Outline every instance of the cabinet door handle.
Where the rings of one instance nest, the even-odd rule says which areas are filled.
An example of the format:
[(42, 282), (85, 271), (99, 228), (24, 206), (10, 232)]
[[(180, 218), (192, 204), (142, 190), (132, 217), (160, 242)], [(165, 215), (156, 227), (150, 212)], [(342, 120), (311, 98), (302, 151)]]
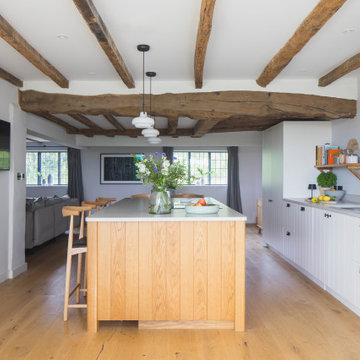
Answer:
[(326, 213), (325, 212), (324, 217), (328, 217), (328, 214)]
[(305, 207), (301, 207), (300, 210), (301, 211), (305, 211)]
[(268, 202), (272, 202), (274, 200), (269, 199)]
[(286, 205), (286, 207), (290, 208), (288, 207), (292, 206), (288, 203)]
[(328, 217), (331, 218), (333, 216), (330, 214), (328, 214)]
[(288, 230), (286, 233), (287, 236), (290, 236), (291, 234)]

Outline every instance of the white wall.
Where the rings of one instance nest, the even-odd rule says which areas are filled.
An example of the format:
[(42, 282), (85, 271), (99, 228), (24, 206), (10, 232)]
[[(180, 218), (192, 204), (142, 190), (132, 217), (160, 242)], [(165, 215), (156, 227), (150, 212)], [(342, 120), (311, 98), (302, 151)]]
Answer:
[[(151, 190), (151, 186), (144, 186), (140, 184), (108, 185), (100, 185), (100, 153), (134, 153), (138, 152), (145, 153), (151, 153), (155, 151), (161, 152), (162, 149), (158, 147), (103, 147), (101, 148), (88, 148), (81, 151), (84, 188), (84, 196), (86, 200), (93, 200), (97, 197), (115, 197), (119, 200), (134, 194), (147, 193)], [(239, 164), (240, 180), (243, 212), (248, 218), (248, 223), (254, 223), (256, 216), (256, 199), (261, 197), (261, 146), (257, 144), (254, 146), (249, 146), (239, 147)], [(215, 198), (221, 202), (226, 203), (227, 186), (204, 186), (190, 185), (183, 188), (177, 192), (182, 193), (192, 193), (203, 194)], [(214, 149), (214, 146), (202, 148), (209, 150)], [(188, 148), (194, 150), (200, 149), (199, 147)]]
[(25, 135), (26, 131), (25, 114), (20, 111), (17, 106), (17, 88), (0, 79), (0, 118), (11, 123), (11, 171), (0, 171), (0, 196), (3, 206), (0, 207), (0, 282), (10, 277), (14, 277), (26, 269), (24, 253), (25, 249), (25, 224), (25, 181), (20, 181), (16, 180), (16, 176), (17, 172), (25, 173)]
[[(359, 113), (360, 99), (360, 95), (359, 93), (358, 105), (357, 103), (358, 112), (357, 116), (353, 119), (346, 119), (336, 120), (332, 121), (332, 144), (339, 145), (342, 149), (346, 148), (347, 142), (352, 138), (356, 138), (360, 144), (360, 117)], [(333, 172), (338, 176), (338, 185), (343, 185), (345, 191), (350, 194), (360, 195), (360, 181), (352, 174), (348, 170), (344, 169), (337, 169)], [(360, 79), (358, 85), (360, 89)], [(358, 153), (360, 156), (360, 151)]]

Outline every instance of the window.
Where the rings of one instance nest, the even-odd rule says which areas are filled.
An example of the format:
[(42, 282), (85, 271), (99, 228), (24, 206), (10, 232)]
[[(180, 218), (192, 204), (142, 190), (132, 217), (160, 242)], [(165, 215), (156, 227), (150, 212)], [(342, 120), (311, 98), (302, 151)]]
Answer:
[[(180, 161), (184, 162), (188, 168), (189, 176), (201, 177), (200, 172), (211, 172), (203, 177), (203, 183), (206, 185), (227, 185), (228, 169), (228, 153), (225, 151), (174, 151), (174, 156)], [(202, 180), (198, 180), (198, 184), (200, 184)]]
[(53, 185), (68, 185), (68, 176), (67, 151), (51, 151), (47, 152), (43, 151), (27, 151), (26, 156), (26, 185), (41, 185), (43, 179), (45, 179), (47, 184), (49, 174), (51, 174), (53, 178)]

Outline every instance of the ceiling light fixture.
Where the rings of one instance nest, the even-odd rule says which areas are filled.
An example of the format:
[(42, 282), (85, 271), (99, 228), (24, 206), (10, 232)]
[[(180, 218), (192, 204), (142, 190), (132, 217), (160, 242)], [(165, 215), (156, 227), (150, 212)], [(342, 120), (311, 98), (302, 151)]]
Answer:
[(143, 53), (143, 87), (142, 108), (142, 112), (140, 112), (140, 115), (132, 120), (132, 125), (136, 127), (136, 128), (140, 128), (144, 129), (146, 128), (150, 128), (154, 126), (154, 121), (152, 118), (148, 117), (146, 112), (145, 111), (145, 104), (144, 100), (145, 94), (145, 85), (144, 87), (145, 79), (145, 52), (149, 51), (150, 48), (149, 45), (141, 44), (137, 46), (138, 51), (139, 51)]
[(161, 138), (157, 137), (149, 137), (151, 138), (147, 138), (148, 142), (151, 144), (157, 144), (161, 143), (162, 139), (161, 141)]
[[(142, 135), (147, 138), (155, 138), (160, 134), (159, 130), (158, 130), (153, 127), (150, 128), (148, 128), (141, 131)], [(149, 117), (151, 117), (152, 113), (152, 78), (156, 76), (156, 73), (154, 72), (146, 72), (146, 76), (150, 78), (150, 99), (149, 104), (150, 102), (149, 111)]]
[(65, 40), (69, 39), (69, 36), (65, 34), (59, 34), (58, 33), (57, 38), (61, 40)]

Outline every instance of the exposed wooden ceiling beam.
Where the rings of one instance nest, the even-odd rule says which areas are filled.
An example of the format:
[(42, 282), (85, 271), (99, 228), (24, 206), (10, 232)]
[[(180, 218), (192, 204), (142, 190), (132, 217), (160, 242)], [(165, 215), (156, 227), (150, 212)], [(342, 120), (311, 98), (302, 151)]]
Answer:
[(298, 52), (302, 50), (307, 43), (323, 26), (337, 11), (347, 0), (320, 0), (318, 4), (300, 25), (292, 36), (281, 50), (275, 55), (265, 68), (259, 77), (256, 81), (260, 86), (265, 87), (286, 67)]
[(109, 114), (104, 114), (104, 117), (117, 129), (121, 131), (124, 131), (125, 129), (118, 121), (113, 115)]
[(18, 87), (22, 87), (23, 85), (23, 81), (19, 79), (13, 75), (1, 68), (0, 69), (0, 78), (1, 78), (6, 81)]
[(194, 63), (195, 85), (196, 88), (202, 88), (203, 82), (203, 70), (206, 56), (207, 46), (211, 33), (213, 13), (216, 0), (202, 0), (201, 7), (199, 24), (198, 25), (197, 39), (196, 42)]
[(77, 132), (79, 129), (75, 127), (61, 119), (49, 113), (45, 112), (30, 112), (37, 116), (41, 117), (54, 123), (64, 128), (68, 131)]
[(176, 117), (168, 117), (168, 134), (171, 135), (175, 135), (176, 133), (177, 128), (178, 124), (178, 118)]
[[(141, 129), (125, 129), (125, 131), (121, 131), (117, 129), (101, 129), (103, 130), (95, 129), (78, 129), (75, 131), (69, 131), (68, 133), (72, 134), (76, 134), (90, 136), (98, 135), (113, 136), (117, 135), (133, 137), (142, 136), (141, 133)], [(178, 129), (175, 135), (178, 136), (191, 136), (192, 134), (192, 130), (194, 129)], [(168, 135), (167, 130), (168, 129), (158, 129), (160, 132), (160, 136), (166, 136)]]
[(195, 126), (193, 130), (193, 134), (192, 136), (196, 138), (201, 137), (207, 133), (216, 125), (223, 120), (199, 120), (197, 124)]
[(134, 88), (135, 84), (133, 79), (126, 66), (124, 61), (117, 48), (106, 26), (96, 8), (91, 0), (73, 0), (74, 3), (83, 17), (91, 31), (94, 35), (115, 69), (121, 78), (128, 88)]
[(10, 45), (14, 48), (30, 62), (42, 72), (49, 77), (62, 88), (69, 88), (69, 83), (67, 79), (49, 62), (26, 41), (0, 14), (0, 37), (6, 41)]
[(330, 84), (336, 80), (353, 71), (359, 68), (360, 66), (360, 53), (359, 53), (348, 59), (340, 65), (325, 75), (320, 78), (318, 84), (319, 86), (324, 87)]
[[(277, 120), (298, 119), (325, 119), (329, 120), (343, 118), (353, 118), (356, 114), (356, 100), (351, 100), (313, 95), (243, 91), (220, 91), (218, 92), (202, 92), (153, 95), (152, 114), (165, 117), (187, 117), (197, 120), (225, 120), (234, 118), (245, 117), (257, 119), (273, 119)], [(19, 90), (19, 104), (22, 110), (29, 112), (45, 112), (59, 114), (69, 114), (80, 113), (90, 115), (101, 115), (107, 113), (132, 117), (138, 115), (142, 95), (116, 95), (112, 94), (93, 96), (85, 96), (64, 94), (44, 93), (31, 90), (23, 91)]]
[(69, 114), (73, 119), (87, 126), (92, 129), (94, 129), (103, 130), (103, 129), (85, 116), (81, 114)]

